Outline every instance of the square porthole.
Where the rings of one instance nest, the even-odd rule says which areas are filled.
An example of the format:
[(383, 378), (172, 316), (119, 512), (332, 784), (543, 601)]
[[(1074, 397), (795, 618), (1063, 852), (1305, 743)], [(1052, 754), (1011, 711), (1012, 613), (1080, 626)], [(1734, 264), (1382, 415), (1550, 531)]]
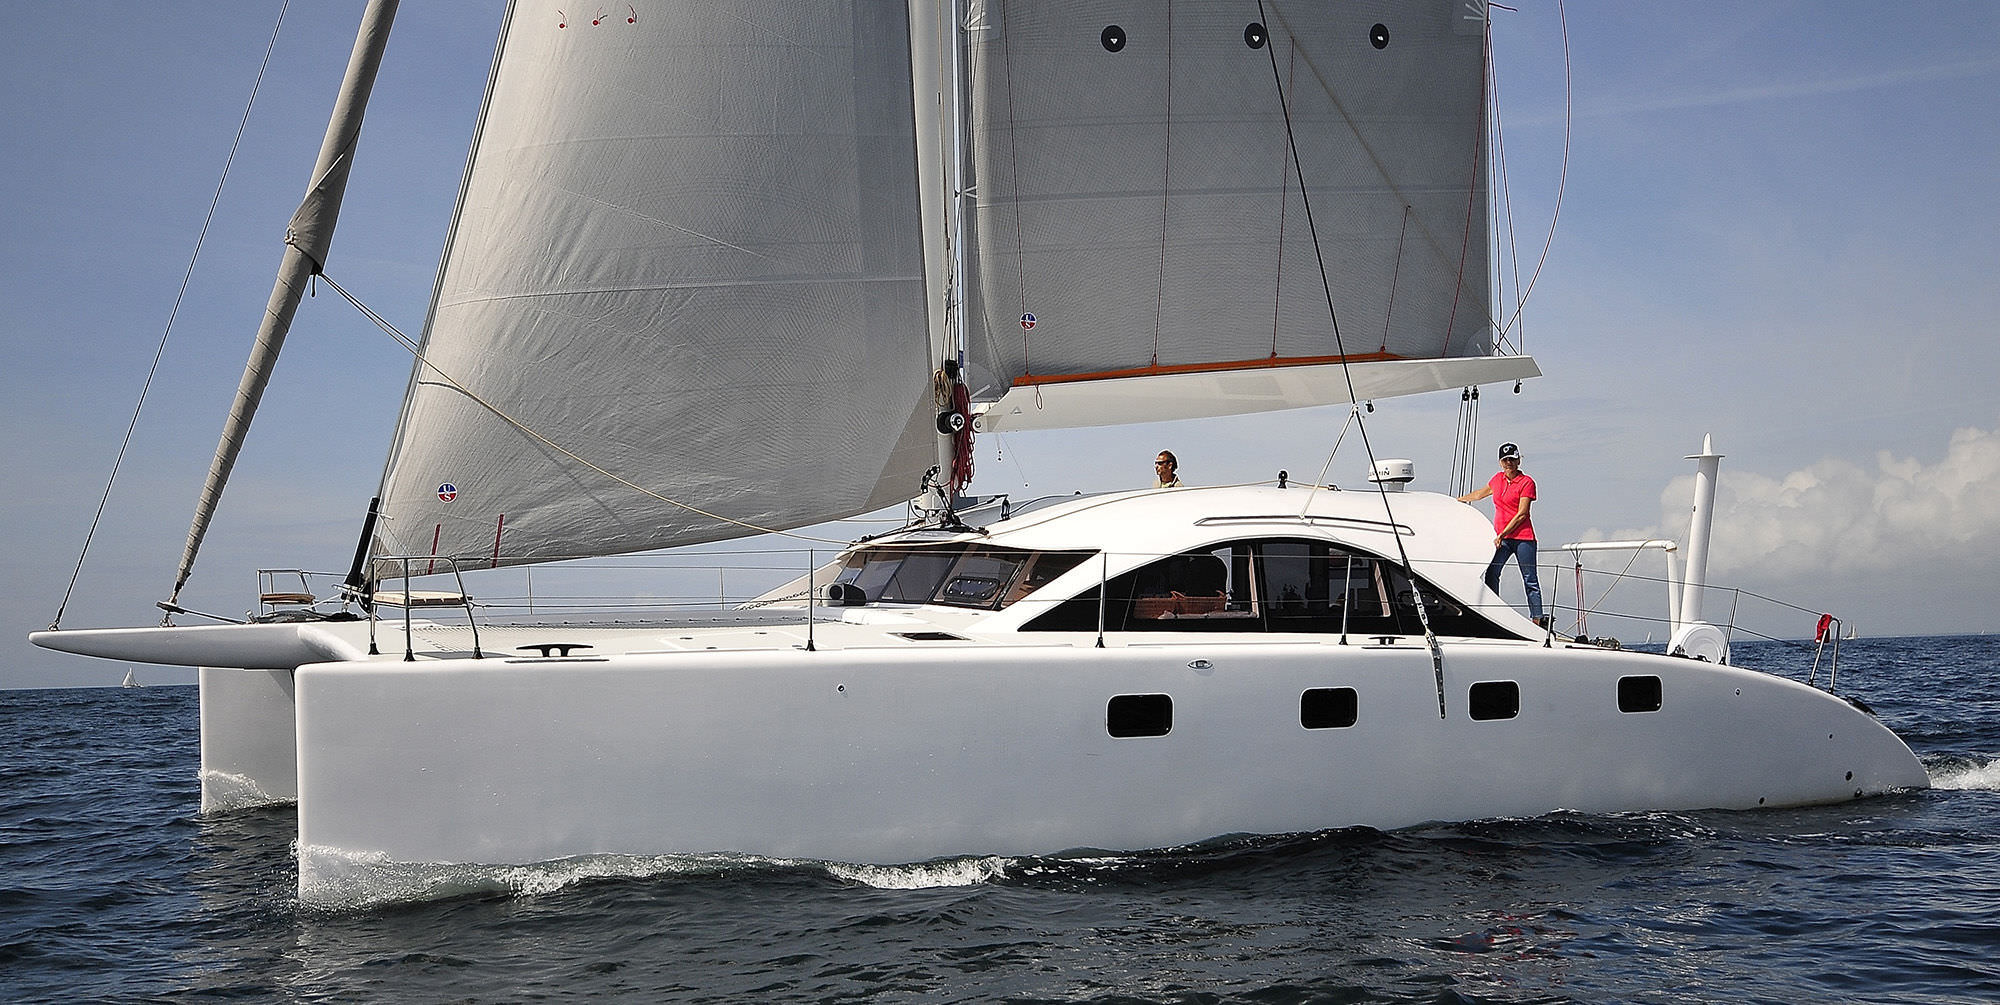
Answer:
[(1520, 703), (1518, 683), (1510, 681), (1478, 682), (1471, 686), (1469, 696), (1469, 716), (1475, 720), (1498, 720), (1515, 718), (1519, 713)]
[(1354, 688), (1310, 688), (1302, 693), (1300, 708), (1301, 725), (1307, 729), (1345, 728), (1355, 725), (1358, 715), (1358, 698)]
[(1618, 702), (1621, 713), (1657, 712), (1662, 706), (1661, 679), (1655, 675), (1621, 677), (1618, 682)]
[(1106, 716), (1107, 731), (1114, 737), (1141, 737), (1162, 736), (1171, 732), (1173, 715), (1172, 698), (1165, 694), (1114, 695), (1108, 702)]

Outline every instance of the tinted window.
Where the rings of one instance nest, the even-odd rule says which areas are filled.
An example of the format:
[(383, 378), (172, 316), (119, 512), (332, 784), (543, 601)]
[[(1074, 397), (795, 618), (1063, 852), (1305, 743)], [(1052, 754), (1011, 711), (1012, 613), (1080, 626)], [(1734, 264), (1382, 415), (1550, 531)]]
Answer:
[(1020, 571), (1026, 556), (1019, 552), (1000, 552), (982, 549), (973, 549), (968, 551), (952, 565), (937, 596), (939, 602), (955, 606), (994, 608)]
[(1357, 692), (1352, 688), (1315, 688), (1303, 692), (1301, 700), (1301, 725), (1308, 729), (1345, 728), (1353, 726), (1358, 718), (1358, 703)]
[(1003, 607), (1025, 596), (1082, 561), (1089, 552), (1061, 552), (1043, 553), (979, 546), (949, 545), (924, 548), (865, 547), (850, 554), (836, 581), (862, 589), (868, 602), (934, 603), (988, 609)]
[(1621, 712), (1655, 712), (1662, 707), (1661, 681), (1658, 676), (1622, 676), (1618, 683), (1618, 701)]
[(1024, 571), (1017, 579), (1015, 585), (1003, 603), (1003, 607), (1029, 595), (1083, 562), (1092, 553), (1076, 551), (1035, 553), (1030, 558)]
[[(1107, 631), (1252, 631), (1376, 635), (1418, 635), (1423, 631), (1412, 580), (1397, 564), (1325, 542), (1299, 539), (1263, 539), (1228, 543), (1163, 559), (1111, 580), (1102, 610), (1103, 624)], [(1433, 631), (1443, 636), (1515, 638), (1478, 614), (1465, 610), (1426, 584), (1423, 595)], [(1025, 625), (1027, 630), (1095, 631), (1100, 621), (1098, 592), (1094, 587)]]
[(1473, 720), (1490, 720), (1511, 719), (1518, 715), (1520, 706), (1518, 683), (1509, 681), (1475, 683), (1471, 686), (1469, 694), (1469, 714)]
[(1170, 696), (1165, 694), (1114, 695), (1107, 704), (1106, 722), (1108, 732), (1115, 737), (1162, 736), (1170, 732), (1172, 727), (1172, 701)]

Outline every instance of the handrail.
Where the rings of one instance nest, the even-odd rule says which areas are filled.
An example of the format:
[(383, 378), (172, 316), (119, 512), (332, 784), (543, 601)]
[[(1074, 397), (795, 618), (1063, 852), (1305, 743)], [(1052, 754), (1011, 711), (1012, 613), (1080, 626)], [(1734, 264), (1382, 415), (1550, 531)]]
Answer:
[[(366, 607), (369, 612), (370, 630), (370, 655), (379, 655), (375, 632), (381, 605), (400, 606), (403, 610), (403, 631), (405, 638), (405, 662), (415, 662), (412, 608), (421, 606), (436, 607), (464, 607), (472, 637), (474, 659), (484, 659), (471, 597), (466, 591), (461, 568), (456, 557), (422, 555), (418, 556), (378, 556), (377, 560), (397, 563), (401, 566), (402, 594), (384, 594), (370, 590)], [(413, 578), (412, 563), (422, 561), (427, 562), (427, 575), (435, 574), (435, 562), (445, 562), (458, 588), (454, 594), (442, 594), (420, 600), (410, 584)], [(400, 603), (394, 598), (400, 596)]]
[[(1665, 583), (1668, 591), (1668, 627), (1670, 636), (1681, 627), (1681, 586), (1673, 558), (1679, 547), (1675, 541), (1663, 539), (1637, 541), (1575, 542), (1562, 545), (1559, 550), (1571, 552), (1579, 597), (1577, 613), (1579, 633), (1583, 632), (1583, 620), (1586, 614), (1582, 600), (1582, 565), (1580, 553), (1590, 551), (1628, 551), (1657, 550), (1662, 552), (1666, 569)], [(1617, 578), (1625, 576), (1622, 571)]]
[(1839, 647), (1842, 631), (1842, 620), (1832, 615), (1824, 615), (1816, 635), (1816, 648), (1813, 665), (1808, 678), (1808, 684), (1816, 687), (1816, 679), (1822, 657), (1826, 655), (1827, 643), (1831, 640), (1833, 647), (1828, 666), (1829, 679), (1827, 689), (1828, 693), (1834, 693), (1836, 686)]

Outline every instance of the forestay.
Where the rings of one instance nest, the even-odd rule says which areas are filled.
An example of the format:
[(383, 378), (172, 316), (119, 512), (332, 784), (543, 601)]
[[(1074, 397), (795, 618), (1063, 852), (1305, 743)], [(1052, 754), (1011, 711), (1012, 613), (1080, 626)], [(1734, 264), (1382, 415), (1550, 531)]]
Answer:
[[(974, 202), (969, 214), (968, 337), (973, 390), (984, 401), (1014, 392), (984, 415), (981, 428), (1086, 424), (1273, 409), (1348, 400), (1336, 363), (1490, 356), (1494, 347), (1489, 303), (1483, 6), (1449, 1), (1263, 4), (1221, 3), (1159, 3), (1142, 0), (987, 0), (971, 10), (966, 37)], [(1215, 396), (1216, 383), (1160, 380), (1195, 373), (1322, 367), (1301, 379), (1251, 381), (1255, 392)], [(1457, 370), (1382, 377), (1383, 386), (1419, 391), (1456, 386)], [(1477, 369), (1484, 381), (1534, 375), (1532, 360)], [(1287, 142), (1286, 104), (1298, 148), (1296, 166)], [(1055, 399), (1079, 404), (1037, 417)], [(1337, 344), (1329, 317), (1329, 289), (1341, 336)]]
[(900, 2), (781, 4), (736, 0), (652, 4), (604, 15), (525, 0), (510, 12), (423, 343), (387, 469), (373, 555), (444, 555), (503, 565), (637, 551), (807, 525), (911, 498), (931, 461), (925, 295), (919, 228), (907, 7)]

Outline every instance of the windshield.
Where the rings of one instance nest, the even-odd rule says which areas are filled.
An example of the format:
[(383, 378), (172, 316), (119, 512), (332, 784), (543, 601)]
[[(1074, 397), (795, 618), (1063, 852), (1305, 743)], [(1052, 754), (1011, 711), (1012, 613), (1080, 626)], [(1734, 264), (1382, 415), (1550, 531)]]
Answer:
[(917, 548), (877, 547), (859, 549), (849, 555), (836, 582), (855, 586), (864, 594), (864, 602), (931, 603), (982, 610), (999, 610), (1026, 596), (1082, 562), (1091, 553), (1086, 551), (1039, 552), (982, 545), (955, 544)]

